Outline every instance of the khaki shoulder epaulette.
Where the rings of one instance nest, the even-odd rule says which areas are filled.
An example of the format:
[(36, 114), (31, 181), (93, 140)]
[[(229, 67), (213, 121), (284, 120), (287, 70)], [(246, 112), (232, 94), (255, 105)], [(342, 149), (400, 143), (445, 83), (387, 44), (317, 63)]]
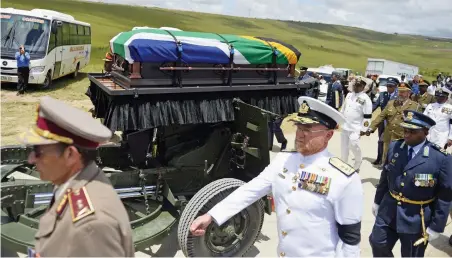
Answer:
[(332, 157), (331, 159), (330, 157), (329, 164), (331, 165), (337, 169), (345, 175), (349, 177), (349, 176), (353, 175), (356, 171), (353, 167), (339, 158), (337, 157)]

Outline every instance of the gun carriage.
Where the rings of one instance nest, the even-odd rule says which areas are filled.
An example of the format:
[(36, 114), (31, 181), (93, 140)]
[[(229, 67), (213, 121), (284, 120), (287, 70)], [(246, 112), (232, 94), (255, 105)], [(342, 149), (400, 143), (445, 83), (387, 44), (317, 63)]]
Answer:
[[(179, 244), (185, 256), (243, 256), (260, 234), (265, 212), (271, 214), (271, 206), (266, 196), (232, 218), (220, 227), (212, 223), (204, 237), (193, 237), (189, 232), (189, 225), (197, 216), (206, 212), (233, 191), (259, 174), (270, 162), (268, 125), (274, 118), (298, 111), (298, 96), (318, 93), (318, 81), (298, 81), (293, 74), (301, 53), (292, 46), (274, 39), (221, 34), (150, 29), (139, 29), (120, 33), (110, 41), (112, 59), (107, 72), (88, 74), (90, 84), (86, 94), (93, 104), (92, 114), (113, 131), (122, 133), (121, 141), (104, 144), (98, 150), (97, 163), (109, 177), (129, 213), (136, 249), (141, 250), (161, 240), (176, 224)], [(28, 246), (33, 246), (40, 216), (44, 213), (52, 195), (52, 184), (39, 180), (38, 172), (26, 162), (30, 149), (22, 146), (3, 146), (1, 150), (2, 244), (15, 251), (24, 252)]]

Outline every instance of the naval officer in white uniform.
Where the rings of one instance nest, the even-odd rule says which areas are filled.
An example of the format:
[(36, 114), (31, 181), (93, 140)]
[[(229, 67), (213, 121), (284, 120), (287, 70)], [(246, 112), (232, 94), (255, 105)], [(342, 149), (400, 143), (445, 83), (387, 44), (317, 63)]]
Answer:
[(363, 191), (359, 175), (352, 167), (330, 153), (327, 149), (328, 142), (332, 137), (335, 129), (344, 122), (344, 116), (338, 111), (324, 103), (315, 99), (307, 97), (299, 97), (300, 109), (299, 113), (290, 115), (288, 119), (297, 127), (296, 136), (296, 152), (281, 152), (272, 161), (257, 177), (239, 188), (205, 214), (195, 219), (190, 228), (191, 233), (196, 236), (201, 236), (205, 234), (205, 230), (212, 221), (220, 225), (259, 199), (271, 192), (274, 199), (279, 239), (279, 243), (277, 247), (277, 255), (281, 257), (332, 257), (336, 256), (356, 257), (360, 255), (360, 235), (363, 206)]
[(436, 125), (430, 128), (429, 134), (427, 136), (427, 140), (437, 145), (442, 148), (446, 149), (452, 145), (452, 105), (446, 102), (451, 92), (445, 87), (441, 88), (438, 88), (435, 93), (436, 97), (436, 102), (428, 105), (423, 113), (433, 119), (436, 123)]
[(363, 90), (366, 85), (365, 81), (358, 79), (358, 81), (354, 83), (353, 91), (348, 94), (342, 106), (341, 111), (345, 118), (345, 122), (342, 128), (341, 139), (341, 159), (346, 162), (348, 161), (350, 149), (354, 155), (355, 161), (353, 166), (355, 170), (359, 170), (362, 162), (362, 152), (359, 144), (361, 132), (366, 132), (370, 124), (372, 116), (372, 102), (370, 98)]

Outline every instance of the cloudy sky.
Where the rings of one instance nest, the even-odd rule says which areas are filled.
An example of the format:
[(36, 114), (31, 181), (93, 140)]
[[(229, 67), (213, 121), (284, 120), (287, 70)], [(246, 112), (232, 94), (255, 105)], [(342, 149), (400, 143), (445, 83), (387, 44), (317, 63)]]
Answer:
[(389, 33), (417, 34), (452, 38), (452, 0), (87, 0), (97, 2), (116, 3), (149, 6), (157, 6), (163, 8), (186, 10), (258, 18), (268, 18), (284, 20), (293, 20), (345, 25), (359, 27)]

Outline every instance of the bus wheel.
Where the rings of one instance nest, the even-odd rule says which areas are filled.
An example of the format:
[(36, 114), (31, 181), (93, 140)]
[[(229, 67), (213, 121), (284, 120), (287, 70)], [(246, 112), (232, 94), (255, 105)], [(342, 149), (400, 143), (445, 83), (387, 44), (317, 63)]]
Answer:
[(51, 71), (50, 69), (47, 73), (46, 78), (45, 76), (45, 80), (42, 86), (43, 89), (51, 88), (50, 87), (52, 83), (51, 72)]
[(77, 63), (76, 69), (73, 74), (73, 78), (77, 78), (79, 69), (79, 64), (81, 63)]

